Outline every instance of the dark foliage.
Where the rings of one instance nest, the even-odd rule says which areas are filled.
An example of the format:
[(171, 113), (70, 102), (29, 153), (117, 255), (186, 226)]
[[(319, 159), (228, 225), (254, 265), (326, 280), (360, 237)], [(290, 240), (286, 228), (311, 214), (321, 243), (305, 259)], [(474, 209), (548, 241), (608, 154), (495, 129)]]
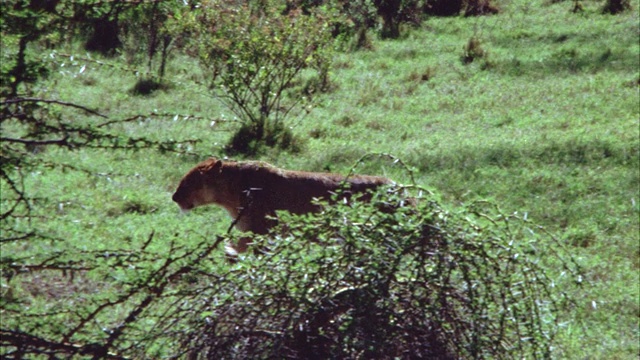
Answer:
[(628, 0), (606, 0), (604, 6), (602, 10), (603, 13), (616, 14), (621, 13), (623, 12), (631, 9), (630, 1)]
[(167, 85), (160, 81), (154, 79), (147, 78), (141, 79), (137, 82), (131, 90), (134, 95), (149, 95), (158, 90), (163, 90), (167, 88)]
[[(2, 262), (3, 273), (22, 277), (63, 272), (91, 282), (90, 299), (68, 308), (72, 302), (59, 302), (59, 306), (37, 311), (22, 307), (18, 298), (2, 298), (8, 317), (1, 330), (4, 353), (8, 358), (46, 354), (58, 356), (83, 355), (114, 358), (138, 358), (181, 357), (209, 359), (252, 358), (431, 358), (435, 359), (482, 358), (549, 358), (560, 310), (567, 304), (562, 289), (571, 284), (547, 268), (546, 263), (563, 264), (568, 273), (576, 274), (575, 266), (554, 239), (532, 224), (513, 215), (503, 215), (491, 204), (478, 203), (452, 211), (445, 210), (431, 197), (419, 197), (416, 207), (407, 205), (401, 191), (392, 188), (376, 194), (370, 204), (335, 205), (314, 216), (296, 217), (282, 213), (282, 227), (267, 236), (254, 238), (263, 254), (242, 256), (235, 264), (226, 263), (219, 244), (232, 238), (219, 237), (214, 241), (204, 233), (189, 245), (178, 245), (175, 240), (158, 238), (152, 233), (135, 249), (114, 249), (96, 252), (69, 249), (66, 253), (40, 254), (17, 266), (11, 262)], [(121, 274), (117, 292), (109, 293), (108, 281), (97, 281), (105, 272)], [(159, 255), (148, 246), (154, 241), (169, 244)]]
[(473, 16), (495, 14), (499, 12), (498, 8), (493, 5), (490, 0), (427, 0), (424, 6), (424, 10), (426, 14), (434, 16), (456, 16), (462, 14), (465, 16)]
[(98, 52), (104, 55), (115, 55), (117, 50), (122, 47), (122, 42), (119, 37), (119, 25), (117, 20), (106, 18), (98, 18), (90, 21), (92, 29), (92, 33), (85, 45), (85, 50)]
[(267, 150), (267, 148), (274, 148), (295, 153), (300, 151), (303, 145), (303, 141), (294, 135), (290, 129), (279, 126), (275, 128), (266, 128), (251, 124), (245, 124), (240, 127), (232, 136), (225, 148), (226, 152), (231, 155), (237, 155), (254, 156)]

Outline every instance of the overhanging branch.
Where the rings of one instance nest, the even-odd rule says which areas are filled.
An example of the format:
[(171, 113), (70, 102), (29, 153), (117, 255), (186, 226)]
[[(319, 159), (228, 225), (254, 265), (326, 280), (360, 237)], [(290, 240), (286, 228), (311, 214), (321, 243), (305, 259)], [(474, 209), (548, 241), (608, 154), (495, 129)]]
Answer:
[(80, 109), (93, 115), (99, 116), (103, 118), (107, 118), (107, 116), (99, 113), (95, 110), (88, 108), (84, 106), (73, 103), (57, 100), (46, 99), (36, 98), (12, 98), (6, 100), (1, 103), (3, 105), (8, 105), (21, 103), (28, 102), (43, 103), (56, 104), (75, 108)]

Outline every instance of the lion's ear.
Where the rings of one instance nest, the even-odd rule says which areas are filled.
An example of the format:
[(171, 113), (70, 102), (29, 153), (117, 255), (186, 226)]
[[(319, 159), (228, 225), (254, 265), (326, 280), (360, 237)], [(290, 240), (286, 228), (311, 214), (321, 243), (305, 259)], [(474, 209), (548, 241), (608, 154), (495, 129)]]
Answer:
[(210, 158), (207, 165), (203, 168), (204, 172), (211, 173), (218, 173), (221, 171), (222, 165), (222, 161), (214, 158)]

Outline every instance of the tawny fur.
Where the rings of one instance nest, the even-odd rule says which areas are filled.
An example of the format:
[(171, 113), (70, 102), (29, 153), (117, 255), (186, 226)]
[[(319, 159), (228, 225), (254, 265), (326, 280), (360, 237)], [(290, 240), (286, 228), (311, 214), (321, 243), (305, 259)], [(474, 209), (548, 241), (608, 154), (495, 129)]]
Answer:
[[(356, 195), (359, 199), (368, 200), (367, 192), (375, 189), (381, 185), (394, 184), (390, 179), (374, 176), (356, 175), (346, 178), (339, 174), (283, 170), (264, 162), (251, 161), (241, 162), (225, 161), (212, 158), (198, 164), (184, 176), (172, 198), (183, 210), (189, 210), (195, 207), (210, 204), (216, 204), (224, 208), (236, 222), (236, 228), (242, 231), (247, 231), (259, 234), (265, 234), (277, 223), (267, 217), (274, 217), (277, 210), (285, 210), (293, 213), (300, 214), (319, 211), (320, 207), (313, 203), (313, 199), (330, 200), (332, 194), (339, 193), (342, 199)], [(232, 250), (236, 252), (245, 252), (250, 239), (246, 238), (241, 240)]]

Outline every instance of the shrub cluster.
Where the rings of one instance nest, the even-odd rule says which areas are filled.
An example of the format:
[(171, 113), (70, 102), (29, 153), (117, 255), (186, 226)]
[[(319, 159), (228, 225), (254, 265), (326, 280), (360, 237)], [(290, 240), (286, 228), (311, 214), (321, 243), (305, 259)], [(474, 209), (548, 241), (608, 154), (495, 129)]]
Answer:
[[(153, 233), (137, 251), (115, 249), (93, 254), (84, 253), (82, 263), (72, 261), (74, 253), (47, 255), (49, 259), (31, 259), (35, 263), (47, 263), (47, 268), (30, 267), (34, 271), (52, 272), (56, 265), (85, 279), (118, 276), (118, 292), (110, 292), (110, 285), (98, 283), (76, 303), (63, 301), (56, 307), (25, 307), (17, 301), (3, 301), (8, 315), (2, 331), (3, 355), (9, 358), (38, 354), (57, 356), (79, 354), (117, 358), (187, 357), (192, 358), (414, 358), (454, 359), (459, 358), (549, 358), (562, 307), (566, 305), (564, 293), (568, 281), (549, 269), (558, 269), (558, 260), (572, 275), (577, 273), (574, 265), (554, 240), (532, 224), (514, 215), (504, 215), (492, 204), (478, 203), (451, 210), (444, 209), (432, 196), (418, 198), (416, 206), (407, 205), (395, 190), (378, 192), (371, 203), (330, 206), (317, 215), (296, 216), (280, 213), (281, 226), (268, 236), (256, 237), (255, 247), (261, 249), (260, 254), (247, 254), (234, 263), (225, 262), (218, 245), (234, 236), (220, 237), (215, 242), (206, 237), (187, 246), (167, 239), (154, 239)], [(159, 241), (170, 243), (170, 251), (157, 254), (149, 244)], [(11, 272), (11, 265), (4, 263), (3, 274)]]
[(184, 9), (174, 24), (174, 33), (188, 34), (185, 46), (188, 52), (197, 57), (206, 73), (214, 96), (224, 104), (242, 124), (230, 141), (227, 150), (232, 153), (256, 154), (262, 145), (284, 149), (296, 148), (291, 133), (283, 121), (293, 110), (306, 101), (304, 94), (287, 94), (304, 69), (315, 71), (321, 82), (326, 82), (331, 61), (332, 39), (328, 29), (335, 16), (331, 11), (314, 8), (312, 14), (306, 15), (299, 11), (285, 13), (282, 2), (266, 1), (255, 4), (234, 5), (221, 1), (202, 1), (196, 10)]
[(200, 306), (182, 345), (204, 356), (262, 358), (280, 357), (291, 358), (428, 358), (445, 359), (468, 358), (543, 358), (549, 356), (559, 308), (563, 300), (540, 259), (548, 254), (537, 251), (540, 244), (537, 237), (525, 236), (534, 227), (516, 216), (505, 216), (490, 205), (477, 203), (450, 213), (430, 198), (421, 199), (417, 206), (396, 206), (403, 200), (394, 193), (379, 193), (371, 203), (327, 208), (322, 214), (300, 217), (285, 214), (278, 235), (263, 238), (264, 255), (245, 259), (228, 273), (233, 279), (229, 285), (211, 282), (196, 287)]

